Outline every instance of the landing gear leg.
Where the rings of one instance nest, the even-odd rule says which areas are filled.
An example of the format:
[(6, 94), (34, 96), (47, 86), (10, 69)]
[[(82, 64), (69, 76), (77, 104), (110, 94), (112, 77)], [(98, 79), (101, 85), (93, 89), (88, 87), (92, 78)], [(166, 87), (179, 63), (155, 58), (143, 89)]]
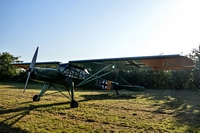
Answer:
[(116, 95), (119, 95), (118, 89), (119, 91), (119, 87), (114, 84), (114, 86), (113, 87), (116, 92)]
[(118, 89), (116, 89), (116, 95), (119, 95)]
[[(40, 101), (40, 97), (52, 86), (49, 84), (44, 84), (44, 85), (39, 95), (34, 95), (33, 98), (34, 103), (36, 101)], [(48, 85), (48, 89), (47, 87)]]
[(74, 82), (72, 82), (72, 78), (70, 83), (71, 95), (71, 102), (70, 107), (73, 108), (77, 108), (78, 107), (78, 103), (75, 99), (74, 101)]

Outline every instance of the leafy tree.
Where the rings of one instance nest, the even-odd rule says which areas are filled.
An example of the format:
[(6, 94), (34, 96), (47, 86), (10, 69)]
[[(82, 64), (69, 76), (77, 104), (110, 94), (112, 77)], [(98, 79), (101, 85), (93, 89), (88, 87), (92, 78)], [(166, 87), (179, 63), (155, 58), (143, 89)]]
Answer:
[(195, 69), (193, 71), (192, 69), (191, 77), (192, 75), (192, 80), (193, 84), (190, 85), (194, 88), (200, 88), (200, 83), (199, 85), (200, 81), (200, 44), (198, 48), (194, 48), (192, 51), (188, 56), (194, 61), (195, 65)]
[(0, 78), (0, 82), (1, 81), (7, 80), (12, 78), (19, 73), (18, 69), (11, 65), (10, 63), (13, 62), (20, 62), (19, 59), (21, 57), (17, 57), (12, 55), (7, 52), (4, 52), (0, 54), (0, 76), (1, 74)]

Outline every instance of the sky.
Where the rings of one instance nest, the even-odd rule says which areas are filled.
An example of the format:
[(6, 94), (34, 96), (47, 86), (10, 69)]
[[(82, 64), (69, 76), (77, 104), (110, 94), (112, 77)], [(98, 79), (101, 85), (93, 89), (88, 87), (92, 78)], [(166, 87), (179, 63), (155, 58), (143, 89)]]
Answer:
[(190, 53), (193, 48), (198, 48), (200, 41), (200, 0), (0, 0), (0, 52), (8, 52), (15, 56), (21, 56), (20, 59), (25, 62), (30, 62), (37, 46), (39, 47), (39, 51), (37, 61), (56, 61), (67, 62), (70, 60), (76, 60), (123, 57), (138, 56), (178, 54), (186, 55)]

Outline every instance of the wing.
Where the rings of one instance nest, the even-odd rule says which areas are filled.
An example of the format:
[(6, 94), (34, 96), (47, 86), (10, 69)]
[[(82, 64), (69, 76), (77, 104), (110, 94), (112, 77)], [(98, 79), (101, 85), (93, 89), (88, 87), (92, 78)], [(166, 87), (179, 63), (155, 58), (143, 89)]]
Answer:
[[(61, 65), (61, 62), (53, 61), (51, 62), (37, 62), (35, 65), (35, 67), (50, 68), (57, 68), (60, 63)], [(11, 63), (11, 65), (22, 68), (27, 69), (29, 68), (30, 64), (30, 62), (24, 63), (17, 63), (13, 62), (15, 63)]]
[(97, 69), (100, 67), (108, 65), (113, 65), (111, 66), (116, 67), (119, 69), (129, 69), (127, 68), (134, 69), (144, 69), (163, 70), (190, 70), (194, 68), (194, 63), (191, 59), (184, 56), (176, 55), (161, 55), (157, 56), (149, 56), (133, 57), (115, 58), (100, 59), (82, 60), (78, 60), (70, 61), (68, 62), (74, 65), (88, 69)]

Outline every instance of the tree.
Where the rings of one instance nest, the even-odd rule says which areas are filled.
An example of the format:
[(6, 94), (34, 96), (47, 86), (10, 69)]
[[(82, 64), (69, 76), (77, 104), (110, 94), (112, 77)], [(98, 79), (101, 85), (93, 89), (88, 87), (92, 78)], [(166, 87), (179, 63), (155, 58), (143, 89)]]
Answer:
[(0, 76), (1, 74), (0, 78), (0, 82), (1, 81), (7, 80), (12, 78), (19, 73), (18, 69), (11, 65), (10, 63), (13, 62), (22, 62), (20, 61), (19, 60), (20, 57), (16, 57), (12, 55), (7, 52), (4, 52), (0, 54)]
[(200, 88), (200, 83), (199, 85), (200, 77), (200, 43), (198, 48), (194, 48), (190, 54), (189, 53), (189, 57), (193, 60), (195, 64), (195, 68), (192, 72), (192, 73), (193, 81), (192, 79), (193, 85), (191, 85), (195, 88)]

